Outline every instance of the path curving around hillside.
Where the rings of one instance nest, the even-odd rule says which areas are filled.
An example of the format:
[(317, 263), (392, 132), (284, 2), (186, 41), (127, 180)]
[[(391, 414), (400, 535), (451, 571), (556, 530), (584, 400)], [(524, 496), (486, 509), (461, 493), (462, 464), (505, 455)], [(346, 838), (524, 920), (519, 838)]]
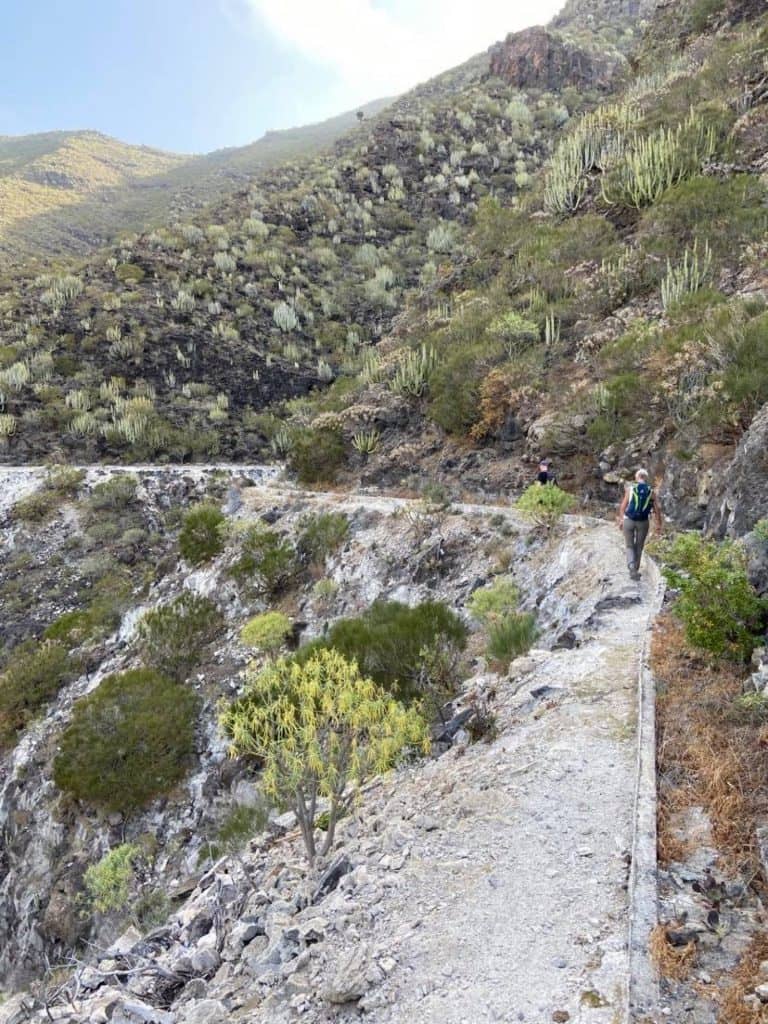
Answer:
[[(656, 567), (648, 561), (640, 584), (628, 579), (620, 536), (614, 525), (585, 517), (567, 517), (521, 581), (547, 621), (569, 626), (574, 644), (551, 649), (544, 644), (515, 662), (508, 677), (487, 676), (476, 683), (491, 692), (496, 724), (494, 740), (456, 747), (440, 758), (401, 773), (368, 789), (361, 821), (376, 822), (375, 833), (360, 832), (356, 821), (341, 826), (340, 835), (354, 867), (349, 884), (330, 895), (319, 912), (340, 924), (326, 960), (291, 976), (293, 1000), (271, 998), (243, 1013), (236, 1008), (229, 1019), (274, 1024), (301, 1019), (317, 1023), (358, 1020), (357, 1008), (310, 1003), (297, 1019), (295, 997), (315, 991), (352, 957), (362, 955), (376, 982), (362, 1000), (367, 1019), (380, 1024), (481, 1024), (485, 1021), (620, 1024), (636, 1019), (629, 1009), (631, 982), (640, 973), (643, 999), (653, 990), (643, 953), (654, 911), (648, 831), (652, 824), (653, 729), (646, 656), (647, 635), (661, 601), (662, 587)], [(250, 493), (261, 502), (301, 500), (306, 506), (386, 513), (414, 506), (409, 499), (379, 495), (320, 494), (292, 489), (269, 474), (242, 495), (247, 513)], [(464, 504), (453, 506), (458, 515), (516, 517), (507, 506)], [(98, 480), (112, 472), (162, 472), (162, 467), (88, 467)], [(228, 471), (242, 477), (244, 467), (172, 467), (168, 473)]]

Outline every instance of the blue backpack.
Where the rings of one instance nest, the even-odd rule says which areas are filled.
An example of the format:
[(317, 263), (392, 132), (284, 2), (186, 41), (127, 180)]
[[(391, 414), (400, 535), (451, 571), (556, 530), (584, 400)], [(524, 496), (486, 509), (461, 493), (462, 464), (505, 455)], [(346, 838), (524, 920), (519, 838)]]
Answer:
[(653, 505), (653, 493), (651, 487), (646, 482), (639, 482), (632, 486), (630, 498), (626, 510), (626, 515), (634, 521), (645, 520), (649, 518)]

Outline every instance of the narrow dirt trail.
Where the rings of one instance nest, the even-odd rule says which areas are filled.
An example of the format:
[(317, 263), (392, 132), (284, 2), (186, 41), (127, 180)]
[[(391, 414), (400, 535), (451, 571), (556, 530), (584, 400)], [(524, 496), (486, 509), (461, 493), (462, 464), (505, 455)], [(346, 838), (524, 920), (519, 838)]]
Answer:
[[(510, 676), (495, 681), (496, 739), (455, 750), (380, 788), (369, 811), (382, 822), (382, 844), (392, 849), (374, 870), (387, 876), (384, 885), (371, 887), (371, 906), (348, 938), (393, 961), (368, 1010), (368, 1019), (385, 1024), (475, 1024), (485, 1021), (619, 1024), (628, 1020), (630, 865), (633, 842), (638, 754), (638, 681), (646, 635), (659, 606), (662, 591), (656, 567), (648, 561), (640, 584), (628, 579), (620, 538), (613, 524), (576, 516), (561, 524), (551, 542), (549, 556), (537, 564), (535, 583), (543, 605), (570, 608), (579, 638), (573, 648), (538, 649), (514, 663)], [(276, 502), (299, 500), (351, 511), (363, 508), (385, 513), (416, 504), (408, 499), (378, 495), (304, 492), (274, 480), (268, 468), (215, 466), (204, 469), (252, 475), (262, 498), (273, 494)], [(0, 469), (0, 484), (7, 495), (41, 470)], [(462, 504), (453, 506), (466, 515), (515, 515), (508, 506)], [(201, 467), (120, 467), (116, 471), (188, 473)], [(356, 1011), (329, 1007), (327, 1021), (357, 1020)], [(248, 1016), (248, 1021), (283, 1021), (279, 1008), (272, 1005), (267, 1016)], [(101, 477), (113, 469), (84, 466)], [(365, 837), (351, 842), (365, 854)]]
[[(641, 584), (628, 580), (616, 527), (574, 519), (564, 528), (538, 586), (577, 609), (584, 600), (579, 643), (574, 649), (536, 650), (514, 664), (512, 675), (496, 682), (496, 739), (448, 754), (391, 785), (366, 808), (365, 818), (375, 817), (383, 832), (369, 870), (378, 880), (355, 890), (357, 903), (369, 908), (351, 919), (351, 929), (372, 957), (390, 959), (392, 969), (366, 1008), (376, 1024), (478, 1024), (485, 1021), (597, 1024), (622, 1024), (629, 1019), (629, 878), (635, 814), (638, 679), (645, 636), (662, 595), (655, 566), (648, 564)], [(357, 1020), (336, 1009), (320, 1020)], [(284, 1018), (270, 1014), (248, 1018), (259, 1022)], [(358, 504), (353, 496), (340, 505)]]

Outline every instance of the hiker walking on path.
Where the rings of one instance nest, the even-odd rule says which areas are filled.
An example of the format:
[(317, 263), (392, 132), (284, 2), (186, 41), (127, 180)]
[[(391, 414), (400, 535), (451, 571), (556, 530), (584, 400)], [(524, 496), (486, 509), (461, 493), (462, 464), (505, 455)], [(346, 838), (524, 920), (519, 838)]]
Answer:
[(539, 464), (537, 475), (537, 482), (541, 484), (556, 484), (556, 478), (551, 468), (551, 460), (547, 459), (542, 459)]
[(642, 552), (649, 531), (650, 516), (653, 515), (657, 530), (661, 531), (662, 521), (660, 504), (648, 482), (648, 472), (639, 468), (635, 474), (635, 482), (626, 489), (618, 512), (617, 523), (623, 533), (628, 567), (631, 578), (637, 580), (640, 575), (639, 571)]

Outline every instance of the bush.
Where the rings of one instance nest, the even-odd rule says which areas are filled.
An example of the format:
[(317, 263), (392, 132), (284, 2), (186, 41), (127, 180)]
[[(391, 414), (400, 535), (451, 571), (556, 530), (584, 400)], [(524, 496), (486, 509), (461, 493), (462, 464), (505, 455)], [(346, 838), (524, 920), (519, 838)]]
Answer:
[(224, 620), (214, 602), (208, 598), (187, 591), (169, 603), (148, 612), (140, 622), (138, 630), (138, 644), (141, 655), (146, 664), (172, 679), (181, 682), (188, 678), (194, 668), (200, 661), (203, 648), (214, 640), (224, 627)]
[(223, 548), (223, 541), (220, 528), (225, 518), (221, 510), (211, 503), (203, 503), (188, 511), (184, 517), (182, 528), (179, 537), (179, 546), (183, 557), (194, 566), (204, 564), (220, 553)]
[(345, 447), (342, 434), (340, 429), (327, 427), (315, 429), (307, 427), (299, 429), (293, 434), (290, 448), (287, 454), (287, 461), (290, 469), (296, 473), (298, 481), (303, 484), (330, 483), (335, 480), (338, 472), (345, 460)]
[(534, 613), (517, 613), (501, 618), (490, 625), (487, 648), (489, 657), (495, 661), (507, 665), (515, 658), (527, 652), (535, 641), (537, 634)]
[(46, 640), (42, 643), (30, 642), (15, 649), (0, 677), (0, 748), (12, 745), (17, 735), (57, 691), (74, 677), (77, 667), (70, 657), (65, 646), (53, 640)]
[(276, 611), (271, 611), (253, 617), (243, 626), (240, 632), (240, 638), (243, 645), (270, 654), (275, 654), (283, 644), (292, 631), (292, 624), (287, 615)]
[(364, 677), (355, 665), (333, 650), (320, 650), (303, 664), (282, 660), (249, 677), (245, 693), (223, 713), (221, 722), (232, 741), (232, 752), (255, 758), (263, 765), (262, 786), (266, 795), (293, 809), (298, 818), (310, 863), (316, 856), (315, 830), (318, 800), (328, 800), (328, 824), (321, 855), (333, 848), (336, 821), (347, 811), (356, 792), (370, 776), (392, 768), (407, 747), (429, 748), (427, 726), (416, 708), (406, 709), (395, 700), (381, 693), (373, 681)]
[(717, 259), (730, 256), (734, 250), (748, 241), (762, 237), (768, 227), (765, 186), (752, 175), (740, 174), (724, 180), (718, 177), (698, 175), (670, 190), (644, 212), (638, 227), (638, 239), (644, 251), (662, 259), (677, 256), (684, 247), (692, 245), (697, 238), (706, 239)]
[(443, 603), (429, 601), (412, 608), (398, 602), (376, 601), (361, 617), (338, 620), (325, 637), (301, 648), (295, 658), (303, 664), (321, 648), (332, 648), (359, 665), (361, 672), (406, 701), (422, 696), (426, 680), (423, 674), (428, 653), (443, 650), (450, 656), (458, 654), (466, 644), (467, 628), (455, 614)]
[(56, 785), (76, 798), (109, 811), (129, 811), (144, 805), (156, 796), (166, 792), (183, 777), (194, 749), (194, 732), (197, 702), (193, 692), (150, 669), (137, 669), (106, 677), (95, 691), (77, 702), (70, 724), (61, 736), (59, 754), (55, 757), (53, 774)]
[(508, 615), (516, 610), (519, 600), (519, 593), (518, 589), (509, 577), (500, 577), (488, 586), (474, 591), (467, 602), (467, 608), (471, 615), (485, 625), (489, 625)]
[(519, 513), (539, 526), (550, 528), (567, 512), (575, 505), (575, 498), (555, 485), (536, 482), (528, 487), (518, 499), (515, 506)]
[(110, 851), (96, 864), (90, 866), (85, 872), (84, 883), (89, 902), (94, 910), (103, 913), (123, 910), (128, 903), (131, 887), (135, 877), (133, 863), (139, 852), (138, 846), (130, 844), (121, 844)]
[(136, 477), (126, 474), (120, 474), (94, 486), (87, 500), (87, 504), (91, 512), (112, 511), (122, 511), (136, 500), (136, 491), (138, 484)]
[(259, 523), (249, 525), (238, 537), (240, 553), (229, 569), (229, 574), (241, 586), (263, 596), (274, 597), (287, 588), (297, 571), (296, 553), (291, 543), (276, 532)]
[(346, 538), (349, 530), (349, 522), (345, 514), (329, 512), (305, 516), (299, 522), (300, 531), (297, 543), (297, 549), (301, 557), (313, 565), (319, 566), (323, 564), (328, 556), (340, 547)]
[(697, 533), (684, 533), (662, 546), (663, 573), (670, 585), (680, 591), (673, 611), (683, 622), (687, 640), (694, 646), (718, 656), (726, 656), (741, 661), (747, 661), (758, 642), (768, 611), (768, 602), (759, 598), (749, 582), (744, 552), (736, 543), (729, 541), (719, 543), (705, 540)]

